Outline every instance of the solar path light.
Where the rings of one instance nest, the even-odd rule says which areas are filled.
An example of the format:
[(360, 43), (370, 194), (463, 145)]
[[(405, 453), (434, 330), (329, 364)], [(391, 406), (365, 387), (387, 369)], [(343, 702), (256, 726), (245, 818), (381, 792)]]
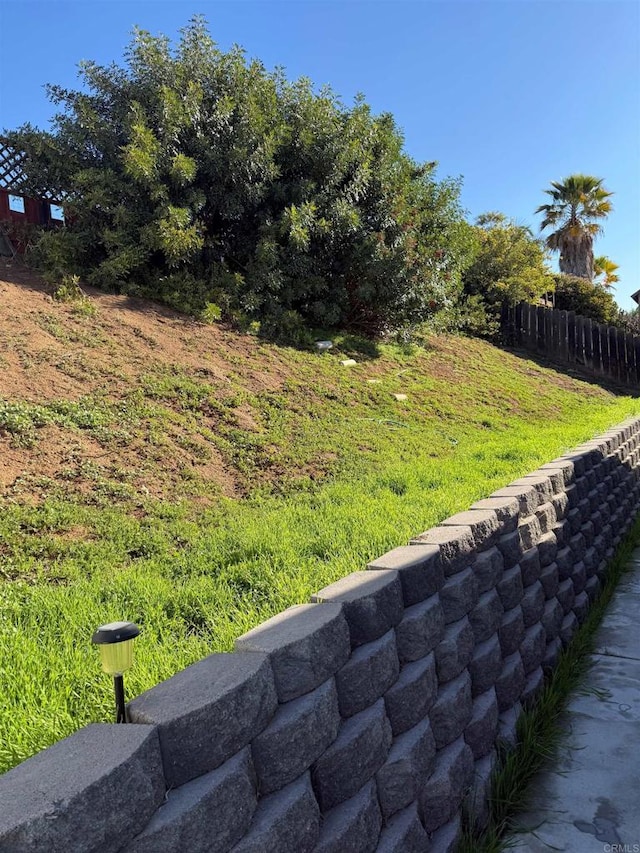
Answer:
[(116, 707), (116, 723), (127, 723), (123, 679), (123, 673), (132, 667), (133, 659), (133, 639), (140, 634), (140, 630), (136, 624), (129, 622), (115, 622), (99, 626), (92, 638), (93, 643), (99, 645), (102, 667), (103, 671), (113, 676)]

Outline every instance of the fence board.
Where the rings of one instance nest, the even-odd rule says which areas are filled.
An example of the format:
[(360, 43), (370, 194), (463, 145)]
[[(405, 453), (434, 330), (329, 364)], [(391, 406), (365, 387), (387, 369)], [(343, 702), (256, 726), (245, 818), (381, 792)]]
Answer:
[(568, 358), (569, 362), (575, 362), (576, 358), (576, 334), (575, 321), (576, 317), (575, 312), (567, 312), (567, 327), (568, 331), (567, 335), (568, 347)]
[(579, 315), (575, 315), (575, 362), (579, 365), (584, 366), (584, 318)]
[(594, 362), (593, 355), (593, 324), (590, 318), (583, 318), (584, 332), (584, 358), (585, 366), (593, 371)]
[(628, 366), (627, 381), (630, 384), (637, 384), (637, 369), (635, 349), (634, 343), (635, 339), (633, 333), (627, 333), (625, 337), (626, 339), (627, 361)]
[(546, 353), (545, 338), (545, 315), (546, 311), (545, 307), (540, 305), (536, 307), (536, 328), (537, 332), (536, 341), (536, 346), (539, 353)]
[(502, 311), (502, 328), (505, 339), (528, 350), (542, 353), (552, 360), (577, 364), (594, 372), (627, 384), (640, 385), (640, 337), (615, 328), (598, 324), (573, 312), (560, 311), (523, 302)]
[(599, 373), (603, 372), (601, 341), (600, 325), (592, 322), (592, 342), (593, 364), (593, 368), (595, 372)]

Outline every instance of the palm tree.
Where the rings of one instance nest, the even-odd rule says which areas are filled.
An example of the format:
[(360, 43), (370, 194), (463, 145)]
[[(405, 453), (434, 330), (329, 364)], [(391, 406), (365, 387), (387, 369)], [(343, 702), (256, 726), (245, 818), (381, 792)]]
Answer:
[(594, 282), (605, 288), (611, 290), (615, 289), (615, 285), (619, 280), (619, 276), (615, 273), (620, 267), (605, 256), (594, 257), (594, 279), (598, 279), (603, 275), (603, 280)]
[(555, 229), (545, 240), (549, 249), (560, 252), (559, 271), (593, 281), (594, 272), (593, 239), (603, 230), (597, 220), (603, 219), (611, 212), (612, 206), (609, 200), (612, 194), (602, 187), (603, 180), (589, 175), (573, 174), (561, 182), (551, 182), (551, 188), (544, 191), (552, 197), (552, 203), (540, 206), (535, 212), (544, 214), (541, 230), (551, 227)]

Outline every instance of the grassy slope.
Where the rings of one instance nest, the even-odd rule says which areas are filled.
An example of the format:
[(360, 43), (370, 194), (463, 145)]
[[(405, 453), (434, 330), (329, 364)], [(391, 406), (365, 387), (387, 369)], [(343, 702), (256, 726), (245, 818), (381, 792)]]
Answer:
[[(136, 664), (126, 681), (130, 695), (141, 691), (211, 651), (230, 649), (236, 636), (286, 606), (307, 600), (311, 592), (347, 573), (577, 443), (640, 410), (640, 402), (567, 377), (476, 340), (435, 338), (430, 349), (407, 353), (389, 345), (370, 357), (354, 352), (355, 342), (343, 341), (338, 352), (321, 356), (273, 346), (137, 304), (134, 328), (125, 299), (93, 295), (94, 314), (48, 301), (38, 285), (28, 291), (23, 284), (3, 283), (5, 301), (18, 298), (25, 314), (3, 316), (5, 405), (0, 410), (0, 441), (7, 464), (0, 527), (0, 691), (5, 699), (0, 718), (0, 771), (89, 721), (111, 719), (111, 689), (89, 640), (97, 624), (123, 618), (138, 622), (145, 632), (136, 643)], [(351, 353), (361, 362), (349, 369), (338, 362)], [(35, 327), (20, 325), (22, 317), (35, 318)], [(407, 402), (396, 402), (393, 393), (407, 393)]]

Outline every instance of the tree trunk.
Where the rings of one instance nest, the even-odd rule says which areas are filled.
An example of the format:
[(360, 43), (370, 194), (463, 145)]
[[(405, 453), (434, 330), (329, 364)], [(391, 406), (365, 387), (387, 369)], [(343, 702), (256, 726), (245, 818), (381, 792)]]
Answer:
[(559, 262), (560, 272), (584, 278), (592, 282), (594, 273), (593, 238), (588, 234), (581, 234), (577, 236), (566, 235), (563, 241)]

